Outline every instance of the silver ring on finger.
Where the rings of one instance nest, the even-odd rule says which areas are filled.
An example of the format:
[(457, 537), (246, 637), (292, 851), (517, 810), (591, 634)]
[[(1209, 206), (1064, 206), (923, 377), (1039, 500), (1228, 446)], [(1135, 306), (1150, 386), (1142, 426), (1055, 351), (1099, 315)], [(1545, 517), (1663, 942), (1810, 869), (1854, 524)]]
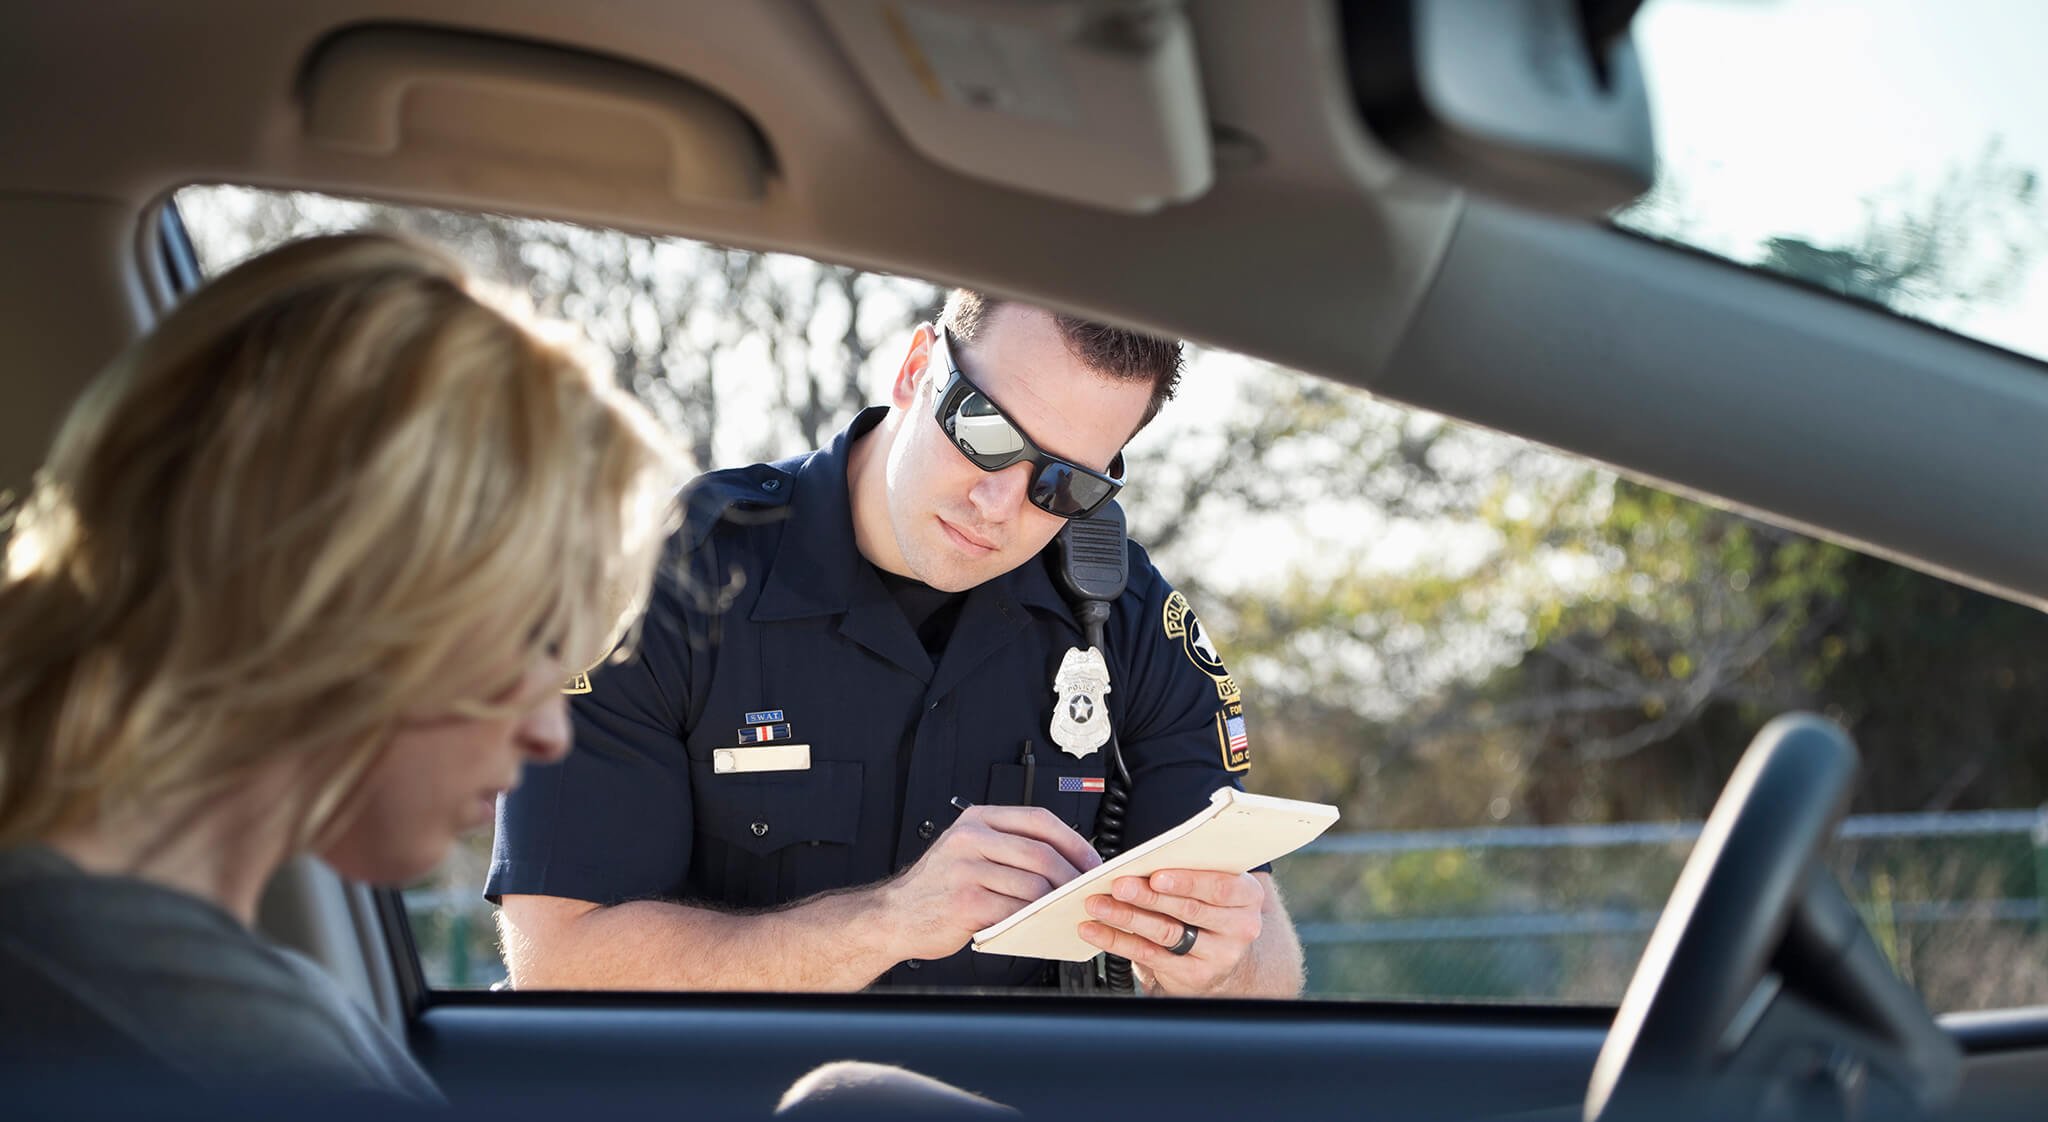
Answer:
[(1177, 942), (1167, 948), (1168, 952), (1177, 956), (1185, 956), (1192, 950), (1196, 942), (1199, 929), (1193, 926), (1184, 923), (1182, 935)]

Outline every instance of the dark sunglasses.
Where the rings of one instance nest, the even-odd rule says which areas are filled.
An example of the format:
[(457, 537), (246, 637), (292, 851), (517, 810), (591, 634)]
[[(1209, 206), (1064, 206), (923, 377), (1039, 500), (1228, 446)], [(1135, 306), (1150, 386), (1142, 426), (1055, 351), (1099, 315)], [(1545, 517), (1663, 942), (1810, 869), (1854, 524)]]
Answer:
[(931, 359), (948, 373), (948, 379), (935, 398), (934, 415), (943, 432), (969, 461), (985, 472), (996, 472), (1022, 461), (1033, 465), (1028, 498), (1036, 506), (1062, 518), (1077, 519), (1092, 515), (1117, 494), (1123, 485), (1124, 459), (1120, 450), (1105, 474), (1051, 455), (1041, 449), (977, 387), (960, 371), (951, 353), (950, 332), (942, 327), (935, 332)]

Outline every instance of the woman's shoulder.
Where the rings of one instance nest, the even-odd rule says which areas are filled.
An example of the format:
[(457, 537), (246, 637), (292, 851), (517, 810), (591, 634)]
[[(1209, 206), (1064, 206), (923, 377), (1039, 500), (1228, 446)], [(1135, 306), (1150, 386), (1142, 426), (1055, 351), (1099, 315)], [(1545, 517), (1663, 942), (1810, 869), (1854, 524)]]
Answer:
[(0, 852), (0, 976), (19, 977), (36, 1001), (0, 1003), (0, 1039), (15, 1041), (49, 1023), (61, 1025), (72, 1040), (45, 1040), (44, 1051), (112, 1052), (144, 1058), (201, 1085), (221, 1087), (309, 1080), (343, 1089), (383, 1090), (418, 1097), (433, 1095), (431, 1084), (398, 1044), (313, 961), (262, 939), (210, 902), (145, 881), (85, 873), (50, 851), (29, 847)]

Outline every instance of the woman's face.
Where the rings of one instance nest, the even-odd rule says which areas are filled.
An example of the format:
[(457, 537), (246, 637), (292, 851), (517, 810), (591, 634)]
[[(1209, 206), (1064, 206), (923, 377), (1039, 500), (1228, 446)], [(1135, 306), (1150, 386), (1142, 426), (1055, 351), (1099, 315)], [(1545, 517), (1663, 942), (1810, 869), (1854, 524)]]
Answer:
[(370, 883), (393, 884), (417, 878), (439, 865), (458, 836), (492, 822), (498, 796), (517, 784), (527, 762), (557, 763), (570, 749), (571, 730), (561, 686), (565, 674), (556, 660), (539, 658), (513, 680), (485, 690), (491, 709), (504, 711), (502, 716), (480, 717), (443, 712), (407, 719), (375, 762), (350, 801), (340, 833), (321, 849), (321, 856), (345, 876)]

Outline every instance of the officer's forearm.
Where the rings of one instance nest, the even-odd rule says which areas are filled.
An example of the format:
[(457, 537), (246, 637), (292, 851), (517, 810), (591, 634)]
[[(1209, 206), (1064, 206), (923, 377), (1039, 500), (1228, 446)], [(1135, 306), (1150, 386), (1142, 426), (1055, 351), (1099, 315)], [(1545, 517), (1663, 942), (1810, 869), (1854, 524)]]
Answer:
[(660, 901), (638, 901), (607, 907), (547, 897), (506, 896), (500, 919), (513, 986), (523, 989), (619, 989), (849, 991), (862, 988), (897, 963), (899, 957), (885, 941), (876, 892), (870, 889), (828, 894), (770, 913), (736, 914)]
[(1262, 906), (1262, 927), (1259, 937), (1252, 943), (1240, 986), (1232, 989), (1236, 995), (1250, 997), (1291, 998), (1299, 996), (1305, 984), (1303, 954), (1299, 939), (1281, 898), (1278, 887), (1269, 874), (1259, 872), (1256, 876), (1266, 890), (1266, 898)]

